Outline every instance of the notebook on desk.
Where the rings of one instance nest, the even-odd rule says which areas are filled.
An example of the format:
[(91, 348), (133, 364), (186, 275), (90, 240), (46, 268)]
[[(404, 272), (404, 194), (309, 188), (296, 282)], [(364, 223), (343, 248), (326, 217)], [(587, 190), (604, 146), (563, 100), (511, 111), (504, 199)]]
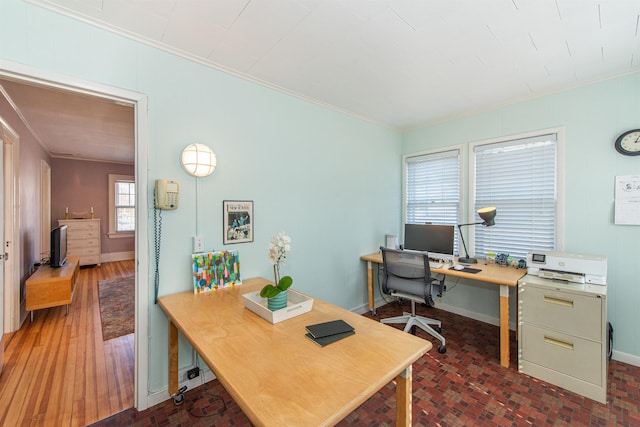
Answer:
[(339, 319), (340, 320), (336, 320), (305, 326), (310, 335), (314, 338), (321, 338), (338, 334), (342, 334), (350, 332), (354, 332), (354, 328), (343, 320)]
[(317, 338), (310, 333), (305, 334), (305, 336), (315, 343), (321, 346), (325, 346), (329, 344), (347, 337), (356, 333), (354, 330), (345, 332), (331, 335)]

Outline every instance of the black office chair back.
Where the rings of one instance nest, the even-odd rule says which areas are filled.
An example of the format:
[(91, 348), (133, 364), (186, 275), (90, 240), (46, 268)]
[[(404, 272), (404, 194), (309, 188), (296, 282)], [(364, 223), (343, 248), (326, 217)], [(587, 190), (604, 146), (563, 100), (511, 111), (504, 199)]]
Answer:
[(384, 271), (382, 289), (385, 294), (390, 294), (394, 291), (421, 297), (427, 305), (434, 306), (434, 302), (431, 294), (432, 288), (432, 281), (428, 255), (428, 252), (418, 252), (397, 250), (381, 247)]

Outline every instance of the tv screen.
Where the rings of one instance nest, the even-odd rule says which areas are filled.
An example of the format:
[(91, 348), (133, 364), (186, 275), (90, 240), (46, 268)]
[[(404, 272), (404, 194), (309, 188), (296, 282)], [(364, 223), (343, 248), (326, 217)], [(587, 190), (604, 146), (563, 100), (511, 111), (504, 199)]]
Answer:
[(67, 225), (62, 225), (51, 230), (50, 264), (50, 267), (55, 268), (63, 267), (67, 257)]
[(449, 225), (421, 224), (405, 224), (404, 249), (408, 250), (425, 251), (431, 254), (453, 255), (454, 251), (455, 230), (455, 226)]

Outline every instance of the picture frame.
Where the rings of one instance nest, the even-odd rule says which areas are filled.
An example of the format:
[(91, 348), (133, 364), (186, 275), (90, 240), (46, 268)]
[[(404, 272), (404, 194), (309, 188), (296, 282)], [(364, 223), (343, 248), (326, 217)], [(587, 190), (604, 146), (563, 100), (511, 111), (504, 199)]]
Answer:
[(253, 201), (247, 200), (225, 200), (223, 203), (223, 244), (228, 244), (254, 242), (254, 226)]

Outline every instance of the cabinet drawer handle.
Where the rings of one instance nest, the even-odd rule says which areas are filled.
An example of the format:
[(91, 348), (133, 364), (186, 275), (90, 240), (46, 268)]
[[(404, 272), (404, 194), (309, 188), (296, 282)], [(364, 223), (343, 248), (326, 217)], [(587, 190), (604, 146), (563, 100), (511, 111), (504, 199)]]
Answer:
[(574, 303), (573, 300), (559, 298), (545, 295), (544, 298), (544, 302), (547, 303), (558, 305), (565, 307), (572, 308), (574, 307)]
[(544, 338), (544, 342), (548, 344), (554, 345), (560, 347), (570, 350), (574, 351), (574, 345), (565, 341), (559, 340), (545, 335)]

